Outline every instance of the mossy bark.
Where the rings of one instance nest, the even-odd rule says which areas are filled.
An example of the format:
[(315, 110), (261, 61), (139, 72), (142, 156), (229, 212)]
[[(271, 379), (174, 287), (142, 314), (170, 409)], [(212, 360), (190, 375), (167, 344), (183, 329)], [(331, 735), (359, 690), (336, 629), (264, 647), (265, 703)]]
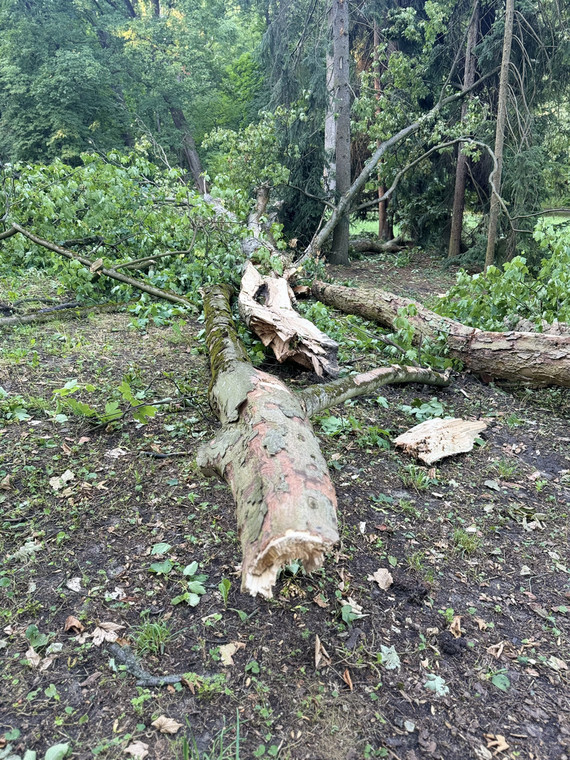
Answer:
[(230, 288), (222, 286), (208, 289), (204, 295), (207, 341), (210, 353), (212, 375), (210, 401), (223, 426), (216, 438), (201, 448), (197, 463), (208, 474), (216, 473), (229, 484), (236, 502), (238, 528), (243, 551), (242, 590), (270, 598), (279, 569), (294, 559), (301, 559), (308, 571), (322, 565), (325, 552), (338, 540), (335, 493), (324, 458), (301, 400), (278, 379), (254, 368), (249, 361), (235, 331), (229, 304)]

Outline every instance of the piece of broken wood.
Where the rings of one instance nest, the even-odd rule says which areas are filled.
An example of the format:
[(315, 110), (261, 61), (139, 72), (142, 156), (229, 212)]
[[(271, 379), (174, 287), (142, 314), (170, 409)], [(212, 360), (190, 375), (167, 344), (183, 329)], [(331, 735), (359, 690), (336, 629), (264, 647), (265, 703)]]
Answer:
[(487, 426), (485, 422), (455, 418), (449, 419), (436, 418), (420, 423), (399, 436), (393, 441), (396, 446), (428, 465), (450, 456), (471, 451), (477, 437)]

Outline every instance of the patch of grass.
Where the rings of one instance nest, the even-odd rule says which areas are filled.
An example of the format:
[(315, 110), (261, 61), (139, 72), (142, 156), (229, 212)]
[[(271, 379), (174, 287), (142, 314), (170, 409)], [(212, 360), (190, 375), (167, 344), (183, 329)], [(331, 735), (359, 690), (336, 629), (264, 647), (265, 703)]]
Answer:
[(509, 479), (518, 472), (518, 466), (517, 464), (506, 459), (496, 461), (493, 466), (498, 475), (502, 479)]
[(438, 480), (431, 478), (425, 469), (415, 464), (411, 464), (404, 467), (400, 474), (400, 478), (405, 487), (412, 488), (417, 491), (425, 491), (432, 485), (436, 484)]
[(465, 530), (458, 528), (453, 532), (453, 541), (457, 550), (464, 554), (470, 555), (475, 553), (481, 546), (481, 538), (474, 534), (467, 533)]
[(157, 654), (163, 654), (167, 644), (175, 638), (175, 634), (171, 630), (169, 624), (164, 620), (149, 621), (147, 617), (133, 632), (133, 638), (138, 654), (144, 654), (148, 653)]

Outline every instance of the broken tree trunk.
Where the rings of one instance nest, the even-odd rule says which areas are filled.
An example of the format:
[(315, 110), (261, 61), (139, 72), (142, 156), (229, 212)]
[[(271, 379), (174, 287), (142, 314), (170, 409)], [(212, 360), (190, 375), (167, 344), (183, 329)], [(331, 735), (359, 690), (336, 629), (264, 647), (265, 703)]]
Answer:
[(308, 571), (321, 567), (325, 553), (338, 540), (335, 493), (326, 464), (302, 404), (279, 379), (252, 367), (236, 333), (229, 304), (230, 290), (226, 285), (209, 289), (203, 297), (207, 340), (211, 360), (212, 380), (209, 399), (223, 426), (214, 440), (200, 449), (197, 463), (207, 474), (217, 473), (229, 484), (236, 502), (238, 527), (243, 552), (242, 590), (254, 595), (270, 596), (280, 567), (295, 559), (301, 559)]
[(290, 288), (286, 279), (279, 277), (263, 277), (251, 263), (247, 261), (242, 279), (239, 297), (239, 307), (240, 315), (246, 324), (260, 339), (265, 347), (270, 346), (276, 358), (280, 362), (290, 359), (308, 368), (313, 369), (318, 376), (325, 374), (335, 376), (338, 372), (337, 352), (338, 344), (321, 331), (310, 321), (302, 317), (293, 309)]
[(335, 491), (323, 456), (309, 420), (310, 415), (355, 396), (373, 392), (382, 385), (393, 382), (419, 382), (440, 385), (448, 384), (449, 378), (427, 369), (393, 366), (343, 378), (295, 393), (277, 378), (254, 368), (237, 336), (230, 309), (230, 289), (227, 285), (209, 288), (204, 297), (206, 336), (211, 365), (210, 402), (223, 427), (213, 441), (202, 446), (197, 457), (198, 464), (206, 474), (217, 474), (229, 484), (236, 503), (237, 519), (243, 555), (242, 572), (242, 590), (270, 598), (280, 568), (292, 560), (301, 559), (308, 571), (321, 566), (326, 551), (338, 540)]
[(441, 335), (445, 336), (450, 354), (463, 362), (466, 367), (487, 378), (504, 379), (519, 382), (523, 381), (536, 386), (556, 385), (570, 388), (570, 335), (562, 335), (528, 332), (490, 332), (467, 326), (449, 318), (440, 316), (417, 302), (385, 291), (357, 289), (314, 282), (312, 289), (313, 295), (324, 303), (347, 313), (356, 314), (393, 329), (399, 310), (412, 305), (417, 313), (406, 316), (415, 329), (415, 336), (418, 342), (425, 338), (436, 339)]
[(387, 252), (399, 252), (405, 248), (400, 238), (395, 238), (391, 240), (386, 240), (382, 241), (366, 238), (350, 239), (350, 248), (357, 253), (371, 254)]

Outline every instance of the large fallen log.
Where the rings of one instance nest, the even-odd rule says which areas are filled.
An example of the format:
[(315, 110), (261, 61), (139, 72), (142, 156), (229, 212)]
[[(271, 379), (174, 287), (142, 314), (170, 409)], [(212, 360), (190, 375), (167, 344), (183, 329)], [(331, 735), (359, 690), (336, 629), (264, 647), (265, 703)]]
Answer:
[(206, 336), (211, 361), (212, 381), (210, 389), (210, 401), (223, 426), (214, 440), (200, 449), (197, 462), (206, 474), (218, 474), (229, 484), (236, 502), (238, 528), (243, 552), (242, 575), (242, 590), (270, 598), (279, 568), (295, 559), (301, 559), (307, 571), (317, 568), (323, 563), (324, 554), (338, 540), (335, 491), (329, 475), (327, 466), (302, 405), (292, 392), (278, 379), (252, 367), (236, 333), (229, 305), (230, 290), (226, 285), (208, 289), (204, 297)]
[(325, 552), (338, 540), (335, 491), (323, 456), (309, 420), (309, 415), (354, 396), (369, 393), (390, 382), (417, 382), (446, 385), (449, 377), (427, 369), (394, 366), (340, 379), (295, 393), (277, 378), (253, 367), (236, 333), (229, 302), (231, 289), (227, 286), (215, 286), (204, 293), (206, 335), (211, 367), (210, 403), (223, 426), (213, 440), (200, 448), (196, 461), (206, 475), (216, 474), (228, 483), (236, 502), (237, 520), (243, 556), (242, 569), (242, 591), (270, 597), (280, 568), (294, 559), (301, 559), (307, 571), (317, 568), (322, 564)]
[(382, 241), (378, 239), (368, 238), (354, 238), (349, 240), (349, 248), (357, 253), (366, 254), (375, 254), (387, 252), (398, 252), (404, 249), (401, 238), (395, 238), (391, 240)]
[(400, 310), (413, 306), (406, 317), (415, 328), (415, 338), (418, 342), (423, 339), (436, 339), (441, 335), (445, 336), (450, 355), (459, 358), (467, 368), (487, 379), (502, 379), (539, 386), (557, 385), (570, 388), (570, 335), (563, 335), (528, 332), (490, 332), (467, 326), (449, 318), (440, 316), (417, 302), (379, 289), (367, 290), (331, 285), (317, 281), (312, 286), (312, 294), (323, 303), (350, 314), (356, 314), (392, 328)]

